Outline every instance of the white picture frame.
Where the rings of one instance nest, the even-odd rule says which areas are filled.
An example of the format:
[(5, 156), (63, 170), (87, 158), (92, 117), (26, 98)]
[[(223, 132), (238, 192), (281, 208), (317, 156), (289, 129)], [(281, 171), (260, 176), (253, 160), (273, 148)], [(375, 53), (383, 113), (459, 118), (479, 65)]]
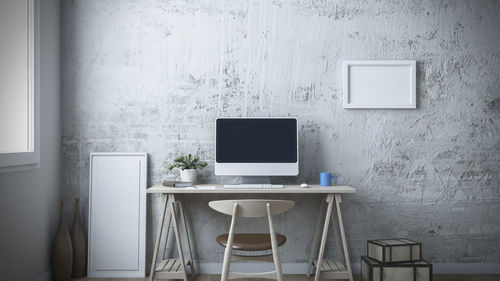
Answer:
[(146, 196), (147, 174), (147, 153), (90, 153), (89, 203), (88, 246), (88, 278), (145, 278), (146, 267), (145, 263), (146, 243)]
[(343, 62), (343, 108), (352, 109), (395, 109), (399, 108), (404, 109), (416, 109), (416, 60), (347, 60)]

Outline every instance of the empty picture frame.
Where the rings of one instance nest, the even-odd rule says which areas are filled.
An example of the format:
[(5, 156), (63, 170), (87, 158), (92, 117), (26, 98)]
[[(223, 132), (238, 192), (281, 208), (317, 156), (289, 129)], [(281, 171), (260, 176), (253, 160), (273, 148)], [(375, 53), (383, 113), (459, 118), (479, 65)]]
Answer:
[(344, 92), (343, 103), (343, 108), (416, 108), (416, 60), (407, 60), (397, 61), (391, 60), (375, 61), (370, 60), (368, 61), (343, 61), (343, 88)]

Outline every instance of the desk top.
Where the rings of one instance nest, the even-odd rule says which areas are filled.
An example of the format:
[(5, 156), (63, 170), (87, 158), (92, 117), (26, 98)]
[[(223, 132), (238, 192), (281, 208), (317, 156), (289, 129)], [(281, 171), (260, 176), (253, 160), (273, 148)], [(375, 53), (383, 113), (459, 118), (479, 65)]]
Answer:
[[(298, 185), (284, 185), (284, 188), (270, 189), (258, 189), (254, 188), (248, 189), (232, 189), (224, 188), (222, 184), (197, 184), (198, 189), (193, 187), (183, 188), (166, 187), (161, 184), (157, 184), (147, 189), (147, 193), (169, 193), (182, 194), (186, 193), (199, 194), (209, 193), (244, 194), (252, 193), (267, 194), (282, 194), (280, 193), (289, 194), (295, 193), (308, 194), (324, 194), (355, 193), (356, 189), (346, 185), (336, 185), (330, 186), (310, 185), (306, 188), (303, 188)], [(214, 190), (207, 188), (215, 186)]]

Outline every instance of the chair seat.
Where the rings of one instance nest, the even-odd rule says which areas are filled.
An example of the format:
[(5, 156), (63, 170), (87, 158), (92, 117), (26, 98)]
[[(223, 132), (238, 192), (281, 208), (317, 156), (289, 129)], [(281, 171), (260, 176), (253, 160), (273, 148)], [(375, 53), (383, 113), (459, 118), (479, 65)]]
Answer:
[[(257, 251), (270, 250), (272, 249), (271, 242), (270, 233), (242, 233), (238, 234), (234, 234), (232, 250), (250, 251)], [(216, 241), (224, 247), (226, 247), (228, 238), (228, 234), (222, 234), (216, 237)], [(286, 236), (280, 234), (276, 234), (277, 242), (279, 246), (283, 245), (286, 241)]]

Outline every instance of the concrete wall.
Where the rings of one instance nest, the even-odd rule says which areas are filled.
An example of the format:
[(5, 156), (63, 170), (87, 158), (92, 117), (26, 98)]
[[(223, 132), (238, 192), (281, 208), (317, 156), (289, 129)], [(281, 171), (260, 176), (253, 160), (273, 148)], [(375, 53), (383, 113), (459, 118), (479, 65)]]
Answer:
[(37, 47), (39, 54), (38, 62), (39, 70), (35, 74), (39, 84), (37, 92), (40, 96), (40, 140), (41, 144), (40, 167), (22, 171), (0, 173), (0, 220), (1, 224), (0, 239), (0, 280), (50, 280), (50, 260), (51, 248), (57, 226), (57, 221), (59, 208), (61, 168), (61, 132), (60, 57), (60, 2), (56, 0), (35, 1), (37, 22), (39, 26), (39, 33)]
[[(64, 1), (63, 62), (63, 118), (64, 198), (82, 197), (84, 203), (88, 198), (89, 153), (107, 151), (142, 151), (150, 153), (149, 185), (158, 183), (170, 174), (166, 166), (180, 153), (198, 153), (211, 164), (202, 173), (202, 182), (235, 182), (239, 179), (213, 176), (214, 144), (214, 119), (218, 116), (296, 116), (300, 122), (300, 177), (275, 180), (285, 182), (318, 182), (319, 171), (333, 171), (341, 181), (358, 189), (358, 194), (345, 196), (343, 205), (349, 246), (355, 263), (365, 251), (367, 238), (408, 237), (424, 242), (424, 257), (435, 263), (500, 264), (500, 157), (499, 126), (500, 100), (500, 2), (496, 1), (220, 1), (187, 1), (75, 0)], [(344, 59), (417, 59), (417, 110), (346, 110), (342, 108), (341, 64)], [(216, 235), (228, 227), (229, 219), (208, 209), (206, 202), (218, 196), (184, 196), (196, 243), (195, 255), (198, 262), (217, 263), (222, 261), (223, 250), (214, 241)], [(291, 196), (298, 203), (296, 208), (278, 219), (278, 229), (290, 237), (283, 251), (283, 263), (306, 262), (311, 236), (310, 227), (317, 209), (318, 196)], [(149, 198), (148, 260), (159, 213), (159, 197), (153, 196)], [(244, 225), (241, 229), (251, 231), (266, 226), (262, 222)], [(88, 205), (84, 204), (82, 214), (86, 222)], [(335, 252), (330, 240), (328, 254)]]

